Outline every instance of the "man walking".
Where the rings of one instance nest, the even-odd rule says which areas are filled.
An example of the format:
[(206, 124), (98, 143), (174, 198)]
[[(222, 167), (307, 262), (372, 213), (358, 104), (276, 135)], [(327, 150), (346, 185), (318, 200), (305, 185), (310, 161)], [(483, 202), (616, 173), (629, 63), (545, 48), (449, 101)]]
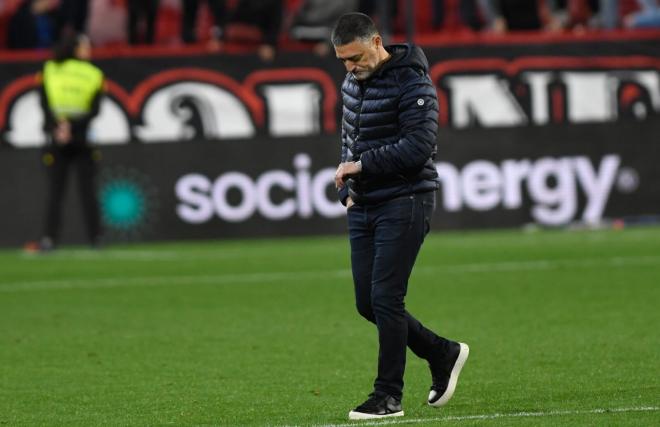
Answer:
[(432, 385), (428, 400), (429, 406), (443, 406), (453, 395), (459, 374), (469, 354), (468, 345), (444, 339), (426, 328), (406, 311), (404, 300), (410, 275), (418, 252), (429, 229), (438, 185), (438, 177), (433, 161), (436, 151), (438, 105), (436, 91), (427, 73), (428, 63), (421, 49), (411, 45), (394, 45), (385, 47), (373, 22), (367, 15), (351, 13), (341, 16), (333, 31), (332, 42), (337, 56), (344, 64), (348, 72), (342, 86), (343, 109), (341, 162), (337, 170), (335, 179), (341, 201), (347, 207), (351, 250), (351, 259), (357, 309), (360, 314), (377, 326), (379, 341), (378, 371), (373, 391), (367, 400), (349, 413), (349, 419), (367, 419), (403, 415), (401, 403), (407, 345), (418, 356), (428, 361), (432, 377)]

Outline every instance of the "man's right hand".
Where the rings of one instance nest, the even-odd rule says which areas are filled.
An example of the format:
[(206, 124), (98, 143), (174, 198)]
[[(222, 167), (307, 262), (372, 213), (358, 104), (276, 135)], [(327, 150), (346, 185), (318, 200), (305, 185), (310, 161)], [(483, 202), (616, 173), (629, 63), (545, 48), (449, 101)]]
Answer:
[(345, 186), (345, 181), (352, 176), (359, 174), (361, 170), (359, 164), (355, 162), (345, 162), (339, 164), (335, 176), (335, 185), (337, 189), (341, 189)]
[(71, 132), (71, 124), (66, 120), (58, 122), (57, 126), (54, 132), (54, 139), (58, 145), (64, 145), (70, 142), (72, 137)]

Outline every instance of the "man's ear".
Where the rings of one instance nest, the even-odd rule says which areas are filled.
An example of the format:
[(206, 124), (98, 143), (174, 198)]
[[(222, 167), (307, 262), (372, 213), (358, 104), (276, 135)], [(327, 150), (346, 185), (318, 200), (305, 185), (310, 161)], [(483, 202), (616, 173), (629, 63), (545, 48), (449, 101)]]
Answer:
[(373, 35), (372, 42), (376, 48), (380, 48), (381, 45), (382, 47), (382, 37), (378, 34), (374, 36)]

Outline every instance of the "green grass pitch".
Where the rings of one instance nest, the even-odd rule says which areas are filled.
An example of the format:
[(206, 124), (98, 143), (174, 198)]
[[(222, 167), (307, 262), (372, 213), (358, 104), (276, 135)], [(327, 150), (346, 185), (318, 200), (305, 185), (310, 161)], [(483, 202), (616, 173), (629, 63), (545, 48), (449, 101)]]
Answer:
[[(64, 249), (48, 255), (28, 256), (14, 250), (0, 250), (0, 425), (20, 426), (201, 425), (259, 426), (308, 425), (373, 425), (382, 423), (347, 422), (347, 412), (365, 399), (372, 387), (377, 353), (375, 327), (360, 318), (354, 308), (347, 239), (341, 236), (323, 238), (174, 243), (109, 247), (103, 250)], [(447, 337), (467, 342), (472, 350), (453, 400), (443, 409), (425, 406), (430, 377), (427, 366), (409, 352), (404, 400), (405, 417), (395, 421), (404, 425), (660, 425), (660, 227), (615, 231), (503, 231), (430, 234), (423, 248), (408, 289), (407, 308), (429, 327)]]

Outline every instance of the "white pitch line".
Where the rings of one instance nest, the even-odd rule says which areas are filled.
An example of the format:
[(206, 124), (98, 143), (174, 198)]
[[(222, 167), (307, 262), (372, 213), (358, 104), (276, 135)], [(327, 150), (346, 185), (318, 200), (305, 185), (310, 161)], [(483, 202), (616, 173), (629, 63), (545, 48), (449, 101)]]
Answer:
[(519, 261), (510, 261), (483, 263), (464, 264), (440, 266), (423, 266), (414, 270), (420, 272), (430, 270), (435, 271), (439, 269), (450, 271), (455, 271), (460, 273), (481, 272), (500, 272), (530, 270), (545, 270), (570, 267), (591, 267), (604, 265), (615, 267), (634, 265), (651, 265), (656, 264), (660, 265), (660, 256), (648, 256), (613, 257), (599, 258), (569, 259), (546, 259)]
[[(0, 293), (49, 290), (86, 289), (128, 287), (144, 287), (155, 286), (212, 284), (219, 285), (241, 283), (265, 283), (277, 281), (312, 280), (322, 277), (343, 279), (352, 277), (348, 269), (336, 269), (334, 270), (325, 270), (249, 273), (237, 273), (210, 275), (181, 275), (130, 277), (58, 279), (53, 280), (23, 281), (0, 284)], [(417, 267), (413, 273), (413, 278), (415, 274), (458, 273), (508, 272), (546, 270), (562, 268), (618, 267), (633, 265), (660, 265), (660, 256), (638, 256), (634, 257), (623, 257), (572, 259), (548, 259), (512, 262), (471, 263), (467, 264), (443, 265)]]
[(325, 277), (350, 277), (350, 272), (346, 270), (328, 270), (326, 271), (288, 272), (223, 274), (216, 275), (160, 276), (105, 278), (76, 279), (26, 282), (17, 282), (6, 284), (0, 284), (0, 292), (14, 292), (48, 290), (85, 289), (128, 287), (142, 287), (176, 285), (192, 285), (217, 284), (215, 285), (242, 283), (262, 283), (285, 280), (304, 279), (315, 280), (321, 275)]
[(143, 262), (168, 261), (188, 261), (211, 260), (222, 260), (240, 258), (245, 256), (242, 251), (205, 251), (201, 252), (189, 251), (179, 251), (159, 250), (160, 251), (140, 250), (105, 249), (99, 251), (95, 250), (75, 249), (61, 249), (48, 254), (30, 253), (19, 253), (21, 258), (34, 260), (51, 259), (57, 259), (95, 261), (104, 261), (113, 260)]
[(476, 420), (487, 420), (503, 418), (516, 418), (543, 417), (581, 415), (619, 413), (642, 412), (651, 412), (660, 410), (659, 407), (648, 406), (647, 407), (610, 408), (608, 409), (602, 408), (586, 410), (566, 410), (530, 412), (504, 413), (482, 414), (476, 415), (454, 416), (406, 419), (402, 418), (363, 422), (357, 421), (340, 424), (326, 424), (314, 425), (311, 427), (353, 427), (391, 425), (404, 424), (417, 424), (435, 422), (452, 422)]

